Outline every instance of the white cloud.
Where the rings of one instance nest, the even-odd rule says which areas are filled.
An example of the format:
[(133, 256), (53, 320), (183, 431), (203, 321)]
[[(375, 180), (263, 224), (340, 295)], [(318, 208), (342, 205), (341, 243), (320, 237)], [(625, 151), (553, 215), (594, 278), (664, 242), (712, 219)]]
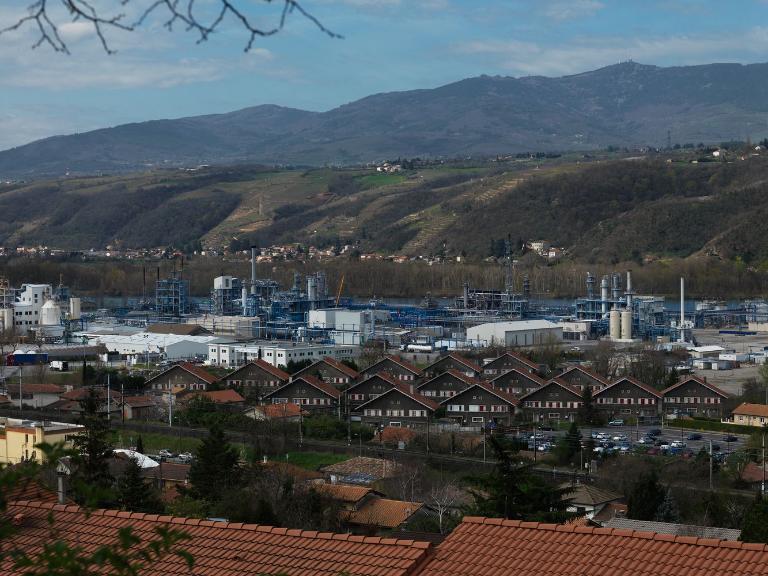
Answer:
[(601, 2), (596, 0), (571, 0), (567, 1), (556, 1), (547, 6), (544, 12), (546, 16), (555, 20), (562, 21), (592, 16), (602, 9), (606, 6)]
[(520, 41), (488, 40), (463, 43), (454, 47), (457, 53), (473, 56), (482, 56), (484, 60), (492, 59), (495, 65), (516, 75), (561, 75), (582, 72), (629, 59), (650, 64), (665, 62), (677, 65), (687, 65), (728, 61), (739, 62), (750, 56), (761, 58), (768, 50), (768, 28), (755, 27), (746, 34), (735, 36), (670, 36), (651, 38), (630, 38), (610, 37), (577, 39), (558, 45)]
[(84, 38), (95, 34), (93, 25), (86, 22), (67, 22), (59, 26), (59, 33), (63, 41), (69, 44), (70, 43), (76, 42)]

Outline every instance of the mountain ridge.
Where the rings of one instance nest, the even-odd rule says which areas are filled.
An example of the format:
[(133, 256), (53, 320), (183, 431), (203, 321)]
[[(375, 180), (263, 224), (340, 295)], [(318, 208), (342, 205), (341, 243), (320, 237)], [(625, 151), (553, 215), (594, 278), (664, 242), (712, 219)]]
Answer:
[(223, 113), (131, 123), (69, 135), (53, 136), (0, 152), (0, 179), (29, 178), (76, 173), (124, 172), (164, 166), (190, 166), (200, 164), (257, 163), (281, 165), (361, 164), (397, 157), (431, 157), (486, 156), (531, 151), (591, 150), (610, 146), (664, 145), (669, 131), (674, 142), (707, 143), (768, 136), (768, 123), (763, 119), (768, 109), (768, 64), (719, 63), (691, 66), (661, 67), (628, 61), (568, 76), (475, 76), (437, 87), (373, 94), (319, 113), (273, 104), (263, 104)]

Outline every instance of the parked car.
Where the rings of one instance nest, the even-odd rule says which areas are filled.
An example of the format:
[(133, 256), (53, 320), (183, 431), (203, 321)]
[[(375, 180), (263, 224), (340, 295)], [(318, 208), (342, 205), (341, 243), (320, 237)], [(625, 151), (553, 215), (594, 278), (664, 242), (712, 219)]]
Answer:
[(663, 432), (659, 429), (652, 429), (647, 432), (648, 437), (649, 436), (654, 436), (652, 437), (660, 436), (662, 433)]
[(670, 443), (670, 447), (675, 448), (679, 448), (681, 449), (686, 447), (687, 445), (685, 442), (681, 441), (673, 441)]
[(713, 452), (717, 452), (721, 450), (721, 446), (718, 444), (713, 444), (712, 443), (711, 448)]
[(687, 436), (687, 440), (697, 441), (702, 439), (702, 435), (698, 433), (692, 433)]
[(726, 435), (723, 437), (723, 441), (728, 442), (736, 442), (739, 440), (737, 436), (731, 435)]
[(181, 461), (185, 463), (190, 462), (194, 459), (194, 457), (191, 453), (187, 452), (179, 454), (177, 458)]
[(608, 426), (624, 426), (624, 420), (622, 419), (617, 419), (610, 421), (608, 424)]
[(170, 458), (175, 457), (173, 453), (166, 449), (162, 449), (158, 451), (158, 455), (162, 458)]

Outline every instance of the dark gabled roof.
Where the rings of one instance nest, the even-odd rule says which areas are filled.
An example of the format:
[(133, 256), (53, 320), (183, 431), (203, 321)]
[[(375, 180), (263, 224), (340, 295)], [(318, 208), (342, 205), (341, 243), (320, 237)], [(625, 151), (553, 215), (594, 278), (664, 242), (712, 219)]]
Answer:
[(327, 356), (322, 358), (321, 362), (324, 362), (330, 366), (342, 372), (349, 377), (353, 379), (358, 378), (360, 374), (356, 371), (342, 362), (335, 359)]
[(388, 355), (383, 358), (366, 369), (365, 368), (364, 373), (375, 373), (376, 366), (383, 363), (388, 360), (393, 362), (397, 364), (406, 370), (412, 372), (415, 376), (420, 376), (422, 373), (418, 368), (407, 362), (398, 357), (392, 355)]
[(337, 400), (341, 397), (341, 391), (317, 378), (309, 375), (303, 375), (296, 378), (265, 395), (265, 399), (277, 394), (287, 387), (302, 381)]
[(603, 394), (617, 385), (625, 381), (642, 389), (652, 395), (658, 398), (662, 398), (662, 393), (658, 390), (632, 377), (624, 376), (616, 380), (616, 381), (595, 393), (593, 397), (597, 397)]
[(558, 378), (554, 378), (545, 383), (541, 387), (526, 394), (525, 394), (519, 398), (519, 402), (523, 402), (527, 397), (537, 393), (547, 387), (551, 385), (557, 385), (561, 387), (567, 391), (581, 398), (582, 398), (582, 393), (578, 390), (574, 388), (566, 382)]
[(560, 488), (570, 490), (562, 497), (574, 505), (580, 505), (597, 506), (609, 502), (620, 500), (625, 497), (623, 494), (600, 488), (592, 484), (580, 483), (574, 486), (570, 483), (560, 484)]
[(488, 383), (480, 381), (476, 381), (464, 390), (456, 394), (441, 401), (440, 404), (445, 404), (469, 392), (474, 388), (480, 388), (487, 392), (492, 394), (504, 401), (514, 406), (518, 406), (519, 400), (510, 394), (493, 387)]
[(234, 370), (225, 376), (224, 376), (223, 380), (229, 379), (235, 376), (239, 372), (251, 366), (257, 367), (269, 373), (282, 381), (287, 382), (291, 377), (289, 374), (261, 359), (257, 359), (249, 362), (243, 366)]
[(454, 352), (452, 352), (438, 359), (427, 366), (424, 370), (424, 372), (428, 372), (434, 366), (448, 359), (452, 359), (459, 363), (476, 372), (480, 373), (482, 372), (482, 368), (470, 360)]
[(524, 378), (531, 380), (540, 386), (542, 386), (547, 382), (535, 373), (530, 373), (524, 372), (516, 368), (512, 369), (495, 377), (489, 381), (493, 383), (502, 378), (514, 372)]
[(693, 381), (709, 389), (724, 398), (728, 398), (730, 396), (727, 393), (713, 385), (698, 377), (694, 376), (688, 376), (680, 382), (665, 389), (661, 391), (662, 395), (666, 396), (668, 392), (670, 392), (688, 382)]
[(415, 392), (412, 392), (409, 386), (403, 385), (395, 382), (392, 389), (388, 390), (375, 398), (365, 402), (358, 407), (358, 410), (362, 409), (366, 405), (394, 392), (398, 392), (434, 411), (439, 407), (439, 404), (430, 399)]
[(170, 367), (159, 374), (151, 378), (147, 382), (148, 384), (163, 377), (167, 373), (178, 368), (179, 368), (199, 378), (209, 384), (215, 383), (218, 379), (218, 378), (201, 367), (188, 362), (180, 362), (180, 363)]
[(387, 373), (383, 372), (377, 372), (355, 384), (351, 385), (346, 391), (348, 393), (352, 391), (356, 388), (368, 382), (373, 379), (378, 378), (386, 382), (394, 387), (397, 383)]
[(506, 357), (512, 358), (517, 360), (535, 370), (539, 370), (539, 365), (520, 354), (512, 352), (505, 352), (498, 357), (484, 365), (483, 369), (487, 368)]
[(579, 365), (575, 365), (568, 368), (561, 373), (558, 377), (559, 378), (571, 372), (576, 371), (580, 372), (596, 380), (604, 385), (608, 385), (608, 380), (595, 372), (584, 367)]
[(475, 378), (470, 377), (464, 374), (453, 369), (450, 369), (446, 371), (437, 375), (422, 383), (417, 385), (417, 389), (420, 389), (440, 378), (444, 377), (445, 375), (449, 375), (463, 382), (469, 386), (470, 386), (480, 381)]

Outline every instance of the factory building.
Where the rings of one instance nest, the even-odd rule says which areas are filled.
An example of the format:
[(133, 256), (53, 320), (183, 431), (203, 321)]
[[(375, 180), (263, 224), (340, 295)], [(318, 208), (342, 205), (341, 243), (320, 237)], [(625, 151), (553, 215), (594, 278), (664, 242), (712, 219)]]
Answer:
[(563, 341), (563, 326), (545, 320), (527, 320), (521, 321), (487, 323), (472, 327), (467, 329), (467, 340), (483, 346), (534, 346)]
[(309, 310), (307, 329), (315, 336), (324, 334), (337, 345), (362, 345), (376, 333), (376, 326), (378, 322), (383, 330), (384, 323), (390, 319), (389, 312), (382, 310), (352, 310), (338, 308)]
[(51, 284), (23, 284), (19, 290), (11, 288), (6, 280), (0, 278), (0, 331), (8, 331), (12, 330), (23, 336), (33, 332), (40, 337), (45, 339), (60, 338), (64, 333), (66, 320), (80, 320), (80, 298), (69, 298), (69, 290), (60, 285), (55, 291)]
[(104, 345), (109, 352), (140, 360), (145, 356), (160, 357), (166, 360), (173, 361), (197, 358), (206, 359), (210, 345), (216, 343), (232, 342), (230, 340), (215, 336), (191, 336), (142, 332), (133, 335), (117, 334), (99, 334), (86, 332), (78, 335), (85, 336), (91, 343)]
[(354, 359), (359, 353), (359, 348), (355, 346), (342, 346), (331, 344), (324, 344), (305, 342), (279, 341), (266, 341), (243, 344), (239, 343), (212, 343), (207, 347), (208, 365), (235, 368), (260, 359), (276, 367), (286, 367), (289, 361), (298, 362), (306, 360), (316, 361), (326, 356), (338, 361)]

